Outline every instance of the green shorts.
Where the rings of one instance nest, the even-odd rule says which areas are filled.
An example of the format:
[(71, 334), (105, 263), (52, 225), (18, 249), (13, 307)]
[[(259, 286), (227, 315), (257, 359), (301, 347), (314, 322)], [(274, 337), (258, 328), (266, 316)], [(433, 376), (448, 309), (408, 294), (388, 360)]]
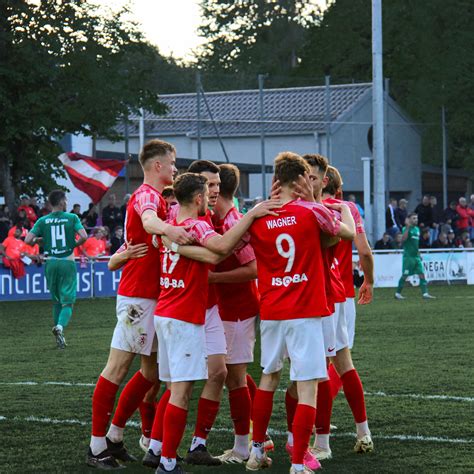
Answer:
[(45, 274), (48, 286), (53, 302), (57, 302), (63, 304), (63, 305), (74, 304), (76, 299), (77, 275), (76, 265), (74, 260), (54, 258), (47, 260), (45, 267)]
[(420, 275), (424, 274), (424, 270), (421, 258), (419, 257), (403, 257), (403, 265), (402, 270), (403, 276)]

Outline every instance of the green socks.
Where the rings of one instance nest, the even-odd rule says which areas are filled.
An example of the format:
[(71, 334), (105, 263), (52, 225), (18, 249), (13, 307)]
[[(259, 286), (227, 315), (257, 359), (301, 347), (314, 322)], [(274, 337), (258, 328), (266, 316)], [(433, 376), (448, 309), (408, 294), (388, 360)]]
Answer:
[(72, 314), (72, 306), (68, 305), (69, 306), (64, 306), (62, 307), (59, 315), (59, 319), (57, 324), (61, 325), (64, 329), (67, 326), (71, 318)]
[(62, 308), (60, 303), (55, 303), (57, 304), (53, 304), (53, 317), (55, 327), (58, 324), (61, 310)]
[(405, 282), (405, 278), (402, 276), (399, 280), (397, 289), (397, 293), (401, 293), (402, 290)]
[(420, 286), (422, 294), (423, 296), (426, 292), (427, 294), (427, 280), (425, 279), (421, 279), (420, 277)]

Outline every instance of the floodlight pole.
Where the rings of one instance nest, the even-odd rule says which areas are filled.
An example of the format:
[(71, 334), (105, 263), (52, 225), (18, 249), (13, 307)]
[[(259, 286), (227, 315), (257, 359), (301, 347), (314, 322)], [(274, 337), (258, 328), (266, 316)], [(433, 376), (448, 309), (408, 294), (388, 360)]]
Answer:
[(262, 186), (262, 196), (265, 200), (267, 196), (266, 187), (266, 171), (265, 148), (265, 141), (264, 118), (264, 103), (263, 92), (264, 82), (266, 75), (262, 74), (258, 74), (259, 96), (260, 123), (260, 131), (261, 153), (261, 164)]
[(197, 150), (198, 160), (202, 160), (202, 149), (201, 128), (201, 91), (202, 87), (201, 80), (201, 75), (199, 71), (196, 74), (196, 87), (197, 109)]
[(375, 214), (374, 225), (374, 235), (375, 239), (380, 238), (385, 230), (385, 173), (384, 140), (384, 95), (383, 84), (382, 31), (382, 11), (381, 0), (372, 0), (372, 64), (373, 70), (372, 93), (373, 135), (374, 180), (374, 208)]
[(372, 157), (363, 157), (361, 158), (363, 165), (363, 197), (365, 221), (364, 224), (366, 231), (367, 238), (370, 244), (374, 245), (373, 234), (372, 217), (371, 194), (371, 163), (373, 159)]
[(139, 111), (140, 115), (139, 120), (139, 153), (143, 148), (145, 140), (145, 132), (144, 113), (144, 109), (140, 107)]

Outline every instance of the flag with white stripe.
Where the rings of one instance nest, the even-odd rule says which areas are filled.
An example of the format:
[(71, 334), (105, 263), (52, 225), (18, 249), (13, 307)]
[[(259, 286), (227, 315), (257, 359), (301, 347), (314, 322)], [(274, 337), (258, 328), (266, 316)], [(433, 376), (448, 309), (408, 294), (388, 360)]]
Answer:
[(89, 196), (94, 204), (97, 204), (112, 185), (123, 168), (129, 162), (120, 160), (98, 159), (72, 152), (61, 154), (58, 158), (63, 164), (71, 180), (75, 187)]

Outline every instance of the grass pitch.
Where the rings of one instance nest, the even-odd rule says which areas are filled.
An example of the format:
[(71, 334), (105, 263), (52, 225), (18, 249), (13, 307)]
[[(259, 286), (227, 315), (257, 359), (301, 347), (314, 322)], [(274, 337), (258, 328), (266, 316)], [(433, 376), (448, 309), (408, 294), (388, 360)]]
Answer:
[[(468, 286), (434, 287), (431, 292), (439, 298), (431, 301), (422, 300), (418, 289), (405, 289), (406, 301), (394, 301), (392, 290), (377, 290), (375, 300), (369, 307), (358, 307), (357, 332), (353, 357), (367, 393), (366, 404), (376, 450), (371, 455), (357, 455), (352, 452), (354, 425), (350, 411), (342, 393), (335, 400), (332, 422), (338, 426), (331, 441), (334, 459), (323, 464), (324, 472), (331, 473), (431, 472), (474, 473), (474, 407), (473, 344), (474, 290)], [(50, 302), (0, 303), (0, 331), (2, 338), (0, 349), (0, 473), (65, 473), (88, 472), (84, 460), (90, 433), (91, 399), (94, 384), (106, 361), (113, 328), (115, 323), (114, 299), (78, 301), (67, 334), (68, 348), (63, 351), (57, 350), (50, 331), (52, 323)], [(276, 447), (271, 473), (288, 473), (289, 462), (284, 449), (286, 427), (283, 390), (276, 394), (271, 426)], [(216, 425), (209, 439), (210, 452), (217, 455), (232, 445), (232, 428), (226, 395)], [(126, 442), (131, 452), (142, 457), (137, 441), (141, 431), (136, 425), (126, 429)], [(240, 466), (217, 468), (187, 468), (192, 473), (217, 472), (245, 472)], [(189, 425), (193, 423), (200, 390), (196, 387), (188, 419)], [(191, 433), (189, 428), (180, 450), (183, 454), (189, 445)], [(140, 465), (128, 467), (128, 472), (153, 472)], [(259, 376), (258, 363), (249, 369), (257, 381)], [(288, 377), (282, 377), (282, 390)], [(139, 422), (136, 414), (132, 421)]]

